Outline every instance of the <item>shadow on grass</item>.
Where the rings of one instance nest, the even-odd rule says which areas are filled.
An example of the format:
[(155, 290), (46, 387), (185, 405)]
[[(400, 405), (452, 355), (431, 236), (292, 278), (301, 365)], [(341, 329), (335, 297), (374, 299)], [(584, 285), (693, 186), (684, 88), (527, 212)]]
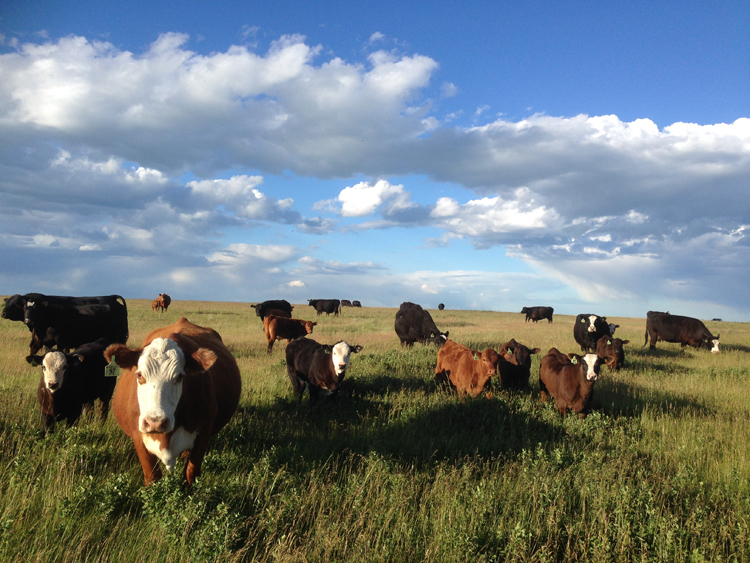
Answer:
[(734, 351), (738, 351), (748, 353), (750, 353), (750, 347), (741, 345), (733, 344), (723, 345), (725, 344), (720, 344), (720, 350), (729, 352)]
[(594, 394), (594, 409), (614, 417), (624, 416), (629, 417), (637, 417), (648, 411), (652, 413), (665, 414), (679, 418), (685, 416), (705, 416), (715, 414), (716, 410), (710, 407), (703, 402), (686, 396), (622, 382), (605, 379), (597, 383)]

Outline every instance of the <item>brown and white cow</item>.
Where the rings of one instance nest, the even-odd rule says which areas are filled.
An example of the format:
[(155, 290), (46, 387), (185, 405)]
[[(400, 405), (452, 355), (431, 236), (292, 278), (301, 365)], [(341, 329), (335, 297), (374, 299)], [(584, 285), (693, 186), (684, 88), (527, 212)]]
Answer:
[(322, 391), (328, 396), (334, 395), (338, 392), (346, 374), (351, 354), (360, 352), (363, 348), (359, 345), (350, 345), (344, 341), (340, 341), (333, 345), (323, 345), (311, 339), (302, 337), (294, 340), (287, 345), (286, 352), (287, 372), (295, 395), (300, 401), (306, 387), (309, 391), (311, 404), (315, 402)]
[(211, 437), (227, 424), (237, 409), (241, 390), (241, 379), (237, 363), (217, 332), (212, 329), (194, 325), (183, 317), (172, 325), (156, 329), (147, 335), (141, 348), (133, 350), (122, 344), (110, 345), (104, 353), (108, 361), (113, 357), (122, 371), (113, 397), (113, 413), (119, 425), (132, 440), (142, 467), (146, 484), (150, 484), (162, 476), (159, 460), (171, 471), (182, 452), (190, 451), (184, 474), (188, 484), (192, 485), (201, 472), (201, 465)]
[(171, 297), (165, 293), (160, 293), (157, 299), (162, 312), (168, 311), (168, 307), (170, 306), (171, 302)]
[(592, 353), (582, 356), (572, 353), (567, 356), (563, 354), (556, 348), (551, 348), (548, 353), (541, 359), (540, 372), (540, 389), (542, 402), (547, 402), (550, 395), (555, 399), (558, 410), (563, 415), (570, 409), (576, 412), (581, 419), (586, 417), (593, 394), (593, 386), (598, 378), (603, 359)]
[(465, 394), (475, 397), (487, 390), (487, 398), (492, 398), (491, 379), (497, 372), (499, 356), (495, 350), (488, 348), (480, 352), (467, 347), (448, 339), (439, 350), (435, 372), (435, 378), (438, 382), (449, 383), (463, 400)]
[(294, 319), (282, 317), (277, 317), (272, 315), (265, 318), (263, 324), (268, 346), (266, 351), (270, 354), (276, 340), (287, 339), (287, 345), (293, 340), (301, 336), (305, 336), (313, 333), (313, 327), (317, 325), (317, 322), (307, 321), (299, 319)]
[(618, 370), (624, 365), (624, 351), (623, 346), (629, 343), (629, 340), (624, 340), (610, 336), (602, 336), (597, 342), (596, 353), (598, 357), (606, 359), (606, 364), (609, 369)]

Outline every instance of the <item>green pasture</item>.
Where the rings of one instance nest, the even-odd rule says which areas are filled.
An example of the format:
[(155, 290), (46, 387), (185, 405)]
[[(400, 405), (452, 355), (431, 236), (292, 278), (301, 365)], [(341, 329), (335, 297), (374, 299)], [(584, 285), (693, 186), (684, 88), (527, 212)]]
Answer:
[[(244, 380), (241, 404), (231, 423), (213, 439), (198, 484), (188, 491), (178, 471), (147, 488), (133, 448), (112, 417), (103, 424), (89, 418), (46, 435), (42, 432), (35, 390), (41, 373), (27, 364), (29, 334), (24, 324), (0, 319), (0, 561), (168, 561), (393, 562), (750, 561), (750, 434), (745, 426), (750, 418), (750, 324), (706, 322), (711, 332), (721, 334), (721, 354), (661, 343), (655, 352), (644, 346), (645, 318), (608, 318), (622, 326), (616, 335), (627, 340), (625, 368), (616, 374), (604, 368), (595, 388), (594, 411), (584, 420), (560, 416), (552, 405), (541, 405), (538, 394), (539, 355), (534, 357), (531, 393), (495, 392), (494, 398), (459, 399), (433, 382), (437, 348), (426, 345), (402, 350), (392, 327), (396, 308), (345, 308), (341, 317), (317, 316), (307, 305), (295, 305), (294, 317), (319, 321), (312, 338), (328, 344), (342, 339), (365, 348), (351, 360), (345, 387), (337, 400), (314, 405), (294, 399), (286, 373), (283, 341), (268, 356), (262, 326), (250, 304), (174, 301), (166, 314), (152, 312), (150, 300), (129, 300), (130, 346), (137, 347), (148, 332), (185, 316), (194, 323), (216, 329), (237, 359)], [(430, 310), (438, 327), (471, 348), (498, 347), (512, 337), (528, 346), (570, 352), (579, 350), (572, 337), (574, 317), (556, 315), (554, 322), (525, 323), (520, 313)]]

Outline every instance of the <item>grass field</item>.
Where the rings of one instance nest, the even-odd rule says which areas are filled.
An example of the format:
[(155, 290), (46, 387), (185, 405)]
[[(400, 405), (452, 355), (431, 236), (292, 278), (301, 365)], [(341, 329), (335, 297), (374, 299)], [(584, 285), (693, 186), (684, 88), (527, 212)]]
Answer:
[[(627, 340), (625, 369), (615, 374), (604, 368), (595, 388), (594, 412), (582, 421), (572, 414), (562, 419), (553, 406), (540, 404), (538, 393), (539, 356), (534, 356), (531, 393), (496, 392), (492, 400), (480, 397), (462, 402), (433, 383), (436, 347), (401, 349), (393, 329), (394, 309), (344, 309), (344, 316), (315, 318), (313, 308), (297, 304), (294, 317), (319, 320), (312, 338), (329, 344), (341, 339), (365, 348), (351, 359), (346, 385), (335, 402), (296, 402), (285, 369), (283, 341), (267, 356), (262, 326), (249, 304), (175, 301), (167, 314), (152, 313), (149, 300), (129, 300), (130, 346), (137, 347), (148, 332), (185, 316), (194, 323), (216, 329), (237, 359), (243, 377), (243, 396), (233, 421), (212, 441), (198, 485), (186, 491), (178, 471), (147, 489), (133, 447), (111, 416), (104, 425), (89, 419), (44, 436), (35, 391), (41, 372), (25, 363), (30, 333), (20, 322), (0, 321), (0, 561), (431, 561), (750, 561), (750, 434), (745, 426), (750, 418), (750, 323), (706, 323), (711, 332), (721, 334), (721, 354), (661, 343), (654, 353), (643, 347), (645, 319), (609, 318), (622, 326), (616, 335)], [(453, 339), (474, 348), (497, 347), (512, 337), (532, 348), (578, 351), (571, 333), (575, 317), (555, 316), (555, 322), (524, 323), (524, 314), (431, 309), (436, 325)]]

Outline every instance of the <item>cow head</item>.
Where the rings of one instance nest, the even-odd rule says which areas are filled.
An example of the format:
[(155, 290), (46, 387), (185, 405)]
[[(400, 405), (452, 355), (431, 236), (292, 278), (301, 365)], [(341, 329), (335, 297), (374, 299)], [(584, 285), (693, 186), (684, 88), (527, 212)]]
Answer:
[(317, 325), (317, 322), (305, 321), (304, 323), (304, 327), (306, 331), (307, 334), (312, 334), (313, 332), (313, 327)]
[(719, 343), (720, 335), (717, 334), (716, 337), (712, 337), (706, 341), (708, 345), (709, 343), (712, 347), (710, 351), (713, 353), (718, 353), (720, 352), (719, 347)]
[(342, 379), (345, 374), (350, 358), (350, 353), (358, 353), (362, 350), (362, 346), (359, 345), (351, 346), (344, 341), (342, 341), (330, 347), (331, 361), (332, 361), (335, 373)]
[(47, 302), (38, 303), (34, 301), (26, 301), (24, 305), (23, 312), (23, 322), (29, 327), (33, 328), (34, 324), (34, 320), (37, 314), (38, 309), (46, 306)]
[(588, 333), (589, 332), (596, 332), (596, 329), (595, 324), (598, 317), (595, 315), (590, 315), (588, 319), (589, 319)]
[(490, 348), (488, 348), (481, 352), (472, 350), (472, 354), (482, 362), (483, 368), (483, 372), (486, 376), (488, 380), (497, 373), (497, 369), (500, 356), (496, 351)]
[(614, 323), (610, 323), (608, 324), (609, 330), (609, 332), (611, 336), (614, 336), (615, 332), (616, 329), (620, 327), (621, 326)]
[(435, 343), (440, 348), (448, 339), (449, 335), (449, 331), (442, 333), (438, 331), (432, 331), (429, 336), (427, 340), (430, 342)]
[(200, 376), (216, 362), (216, 353), (204, 348), (195, 349), (193, 342), (174, 334), (167, 338), (156, 338), (144, 348), (134, 351), (123, 345), (116, 344), (107, 348), (105, 356), (109, 362), (114, 354), (117, 365), (127, 372), (134, 373), (137, 384), (136, 391), (139, 409), (138, 430), (143, 433), (167, 433), (173, 431), (175, 426), (175, 413), (181, 397), (185, 378)]
[(3, 318), (14, 321), (24, 321), (24, 308), (25, 300), (20, 294), (16, 294), (5, 299), (3, 309), (0, 315)]
[(597, 356), (597, 354), (590, 353), (583, 356), (573, 353), (568, 354), (571, 363), (582, 366), (582, 373), (589, 382), (595, 382), (598, 378), (601, 366), (604, 361), (604, 359)]
[(78, 364), (83, 361), (83, 357), (79, 355), (67, 355), (59, 351), (52, 351), (43, 356), (31, 355), (26, 357), (26, 361), (31, 365), (35, 367), (42, 365), (44, 387), (53, 393), (61, 388), (64, 382), (64, 378), (68, 368)]
[(530, 349), (524, 345), (515, 341), (515, 339), (512, 339), (500, 348), (501, 354), (505, 359), (505, 360), (517, 366), (531, 366), (531, 355), (540, 353), (542, 349), (538, 348)]

